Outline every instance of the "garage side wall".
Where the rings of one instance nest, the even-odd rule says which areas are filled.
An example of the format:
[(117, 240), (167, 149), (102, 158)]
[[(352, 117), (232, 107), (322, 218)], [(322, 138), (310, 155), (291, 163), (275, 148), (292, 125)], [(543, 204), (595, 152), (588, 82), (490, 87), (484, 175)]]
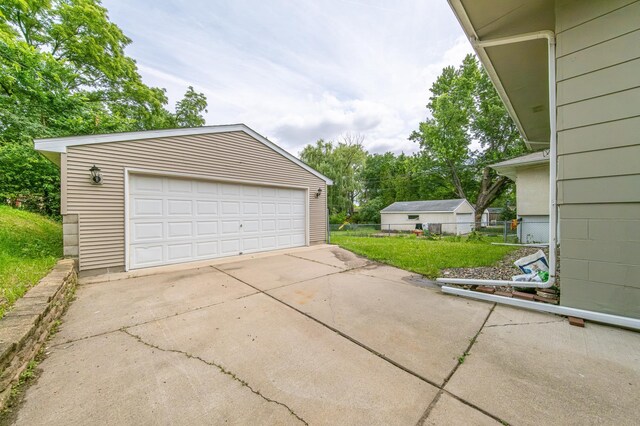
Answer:
[[(119, 270), (125, 267), (125, 221), (124, 190), (125, 168), (143, 169), (169, 173), (183, 173), (197, 178), (251, 181), (267, 185), (292, 185), (309, 188), (309, 244), (326, 242), (326, 199), (327, 189), (324, 181), (243, 132), (224, 133), (139, 140), (68, 147), (64, 180), (67, 195), (66, 214), (78, 214), (79, 230), (79, 258), (80, 270), (105, 269)], [(103, 185), (90, 184), (89, 170), (94, 164), (102, 170)], [(319, 187), (322, 191), (320, 198), (314, 197)]]

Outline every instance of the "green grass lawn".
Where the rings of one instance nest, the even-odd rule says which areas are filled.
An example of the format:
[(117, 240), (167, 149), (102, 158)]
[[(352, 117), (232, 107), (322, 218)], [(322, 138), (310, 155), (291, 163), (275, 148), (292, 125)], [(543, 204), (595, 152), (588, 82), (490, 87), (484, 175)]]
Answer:
[(2, 317), (7, 309), (31, 287), (39, 281), (55, 264), (57, 260), (62, 257), (62, 228), (61, 224), (34, 213), (27, 212), (0, 205), (0, 317)]
[(334, 232), (331, 236), (331, 242), (353, 252), (371, 259), (433, 278), (439, 277), (441, 269), (449, 268), (489, 266), (501, 259), (510, 252), (516, 249), (515, 247), (490, 245), (491, 241), (499, 241), (494, 238), (484, 238), (482, 242), (462, 240), (458, 242), (456, 238), (445, 238), (438, 240), (419, 239), (411, 236), (401, 237), (362, 237), (342, 235)]

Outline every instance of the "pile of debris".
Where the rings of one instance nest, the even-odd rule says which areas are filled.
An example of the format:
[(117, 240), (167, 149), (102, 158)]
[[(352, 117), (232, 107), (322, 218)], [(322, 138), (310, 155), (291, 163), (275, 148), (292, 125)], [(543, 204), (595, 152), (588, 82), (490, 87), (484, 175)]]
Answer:
[[(473, 268), (450, 268), (442, 271), (443, 277), (450, 277), (470, 279), (480, 279), (514, 281), (530, 281), (545, 282), (548, 278), (548, 266), (545, 252), (537, 248), (529, 247), (521, 247), (508, 255), (494, 266)], [(559, 301), (559, 289), (557, 284), (549, 288), (522, 288), (515, 286), (508, 286), (500, 287), (471, 285), (461, 286), (466, 289), (506, 297), (511, 297), (557, 305)]]

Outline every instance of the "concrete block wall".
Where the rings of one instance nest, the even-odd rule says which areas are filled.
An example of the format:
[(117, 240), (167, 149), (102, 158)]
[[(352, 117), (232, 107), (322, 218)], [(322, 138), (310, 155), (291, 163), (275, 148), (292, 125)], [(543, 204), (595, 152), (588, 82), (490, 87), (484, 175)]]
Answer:
[(77, 214), (67, 214), (63, 216), (63, 253), (65, 257), (74, 258), (78, 258), (79, 254), (79, 219)]

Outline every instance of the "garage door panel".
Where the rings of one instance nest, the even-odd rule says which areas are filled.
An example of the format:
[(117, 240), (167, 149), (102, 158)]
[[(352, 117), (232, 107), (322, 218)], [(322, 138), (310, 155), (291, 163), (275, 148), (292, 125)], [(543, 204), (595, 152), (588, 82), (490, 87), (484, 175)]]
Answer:
[(222, 240), (221, 243), (221, 252), (224, 256), (224, 254), (231, 255), (239, 254), (240, 250), (240, 241), (237, 239), (231, 239), (229, 240)]
[(192, 250), (192, 243), (181, 243), (179, 244), (169, 244), (167, 247), (167, 259), (170, 261), (189, 259), (193, 257)]
[(196, 224), (197, 237), (203, 237), (214, 236), (218, 234), (218, 221), (198, 221)]
[(291, 236), (289, 235), (278, 235), (277, 237), (278, 247), (287, 247), (291, 246)]
[(276, 221), (273, 219), (270, 219), (266, 220), (261, 220), (262, 227), (262, 231), (268, 232), (271, 231), (275, 231), (276, 229)]
[(240, 221), (236, 220), (224, 220), (220, 223), (222, 223), (222, 234), (232, 234), (239, 233), (240, 231)]
[(272, 199), (277, 197), (277, 191), (275, 188), (263, 187), (261, 188), (260, 189), (260, 195), (262, 199)]
[(262, 248), (266, 250), (271, 249), (273, 249), (277, 248), (277, 240), (275, 236), (267, 236), (262, 238)]
[(287, 203), (279, 203), (278, 206), (278, 214), (283, 215), (281, 214), (285, 214), (287, 215), (291, 213), (291, 204)]
[(294, 235), (292, 235), (291, 241), (292, 245), (304, 245), (305, 241), (305, 237), (304, 235), (296, 234)]
[(259, 209), (260, 205), (258, 202), (243, 202), (243, 214), (247, 215), (254, 215), (259, 213), (260, 207)]
[(196, 200), (196, 213), (198, 216), (209, 215), (218, 215), (218, 201), (212, 201)]
[(134, 264), (139, 265), (160, 264), (163, 260), (163, 245), (156, 245), (154, 246), (150, 246), (134, 247), (132, 254), (135, 261)]
[(242, 229), (243, 233), (255, 233), (260, 232), (260, 226), (259, 220), (244, 220), (242, 226), (243, 224)]
[(230, 184), (221, 184), (221, 193), (224, 195), (240, 195), (241, 193), (241, 187), (240, 185)]
[(276, 213), (276, 203), (270, 202), (262, 202), (261, 205), (261, 211), (262, 215), (275, 215)]
[(196, 183), (196, 191), (197, 193), (205, 196), (216, 195), (217, 195), (219, 191), (218, 185), (217, 183), (209, 182), (199, 181), (197, 182)]
[(163, 199), (147, 199), (141, 198), (134, 201), (132, 210), (133, 216), (156, 216), (160, 217), (163, 216)]
[(209, 241), (207, 242), (203, 242), (195, 243), (196, 247), (196, 254), (199, 258), (206, 257), (215, 257), (218, 253), (218, 241)]
[(278, 222), (277, 227), (278, 231), (287, 231), (291, 229), (291, 220), (289, 219), (279, 219)]
[(242, 249), (243, 253), (245, 253), (251, 251), (256, 251), (260, 249), (260, 239), (258, 238), (243, 238), (242, 241)]
[(131, 228), (131, 234), (132, 242), (136, 242), (154, 240), (163, 240), (163, 222), (143, 222), (141, 223), (135, 223)]
[(131, 187), (131, 191), (136, 191), (139, 193), (159, 193), (163, 192), (163, 181), (151, 176), (138, 176), (132, 183)]
[(291, 193), (292, 191), (288, 189), (277, 189), (278, 198), (281, 199), (290, 199), (291, 197)]
[(192, 200), (188, 200), (169, 199), (167, 202), (167, 216), (184, 216), (193, 214), (192, 204)]
[(221, 204), (221, 211), (222, 215), (229, 215), (238, 216), (240, 213), (240, 202), (230, 201), (222, 201)]
[(266, 187), (132, 174), (129, 183), (129, 267), (133, 269), (174, 263), (305, 245), (306, 241), (306, 191), (291, 189)]
[(168, 184), (167, 191), (171, 193), (178, 193), (182, 194), (187, 193), (191, 193), (193, 189), (193, 181), (178, 179), (168, 179), (167, 182)]
[(175, 238), (179, 238), (192, 237), (193, 235), (192, 226), (192, 222), (167, 222), (167, 238), (170, 239)]
[(250, 186), (243, 186), (242, 191), (243, 191), (243, 195), (246, 196), (257, 198), (259, 194), (259, 189), (258, 187)]

